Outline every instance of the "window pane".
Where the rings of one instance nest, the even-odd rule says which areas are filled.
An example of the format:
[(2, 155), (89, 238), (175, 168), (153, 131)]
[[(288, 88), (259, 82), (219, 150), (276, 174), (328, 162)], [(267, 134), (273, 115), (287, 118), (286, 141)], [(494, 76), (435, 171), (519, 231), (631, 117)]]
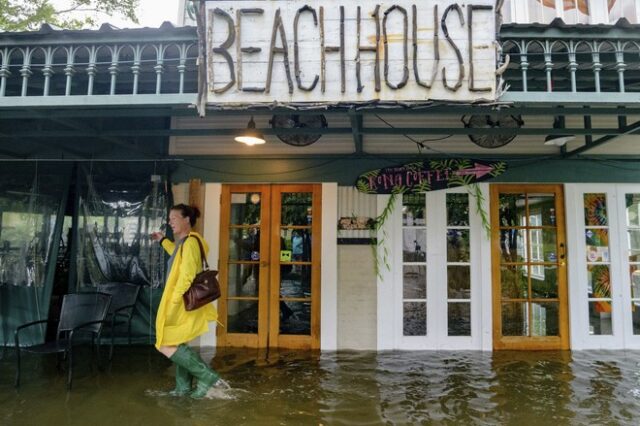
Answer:
[(469, 257), (470, 244), (469, 239), (469, 229), (449, 229), (447, 232), (447, 261), (452, 262), (469, 262), (470, 258)]
[(228, 274), (228, 283), (227, 288), (229, 297), (242, 296), (257, 296), (259, 287), (259, 265), (255, 264), (230, 264)]
[(640, 334), (640, 302), (636, 301), (635, 301), (631, 303), (632, 320), (633, 330), (633, 334), (636, 335)]
[(284, 228), (280, 230), (280, 262), (310, 262), (312, 255), (311, 250), (312, 246), (311, 229), (294, 229)]
[(447, 266), (447, 284), (448, 290), (447, 294), (449, 299), (470, 299), (470, 266), (455, 265), (455, 266)]
[(470, 303), (448, 303), (448, 336), (471, 336), (471, 318)]
[(447, 226), (469, 226), (469, 207), (468, 194), (451, 193), (446, 195)]
[[(529, 226), (555, 226), (556, 219), (555, 216), (555, 194), (543, 194), (528, 194), (528, 198), (530, 221)], [(537, 218), (537, 222), (532, 223), (531, 218), (532, 216)]]
[(588, 229), (585, 231), (586, 249), (586, 253), (587, 261), (592, 262), (609, 262), (608, 239), (608, 229)]
[(426, 266), (418, 265), (405, 265), (403, 268), (403, 298), (408, 299), (426, 299)]
[(604, 301), (593, 301), (589, 303), (589, 334), (594, 335), (611, 335), (612, 333), (611, 303)]
[(608, 220), (606, 201), (606, 194), (596, 193), (584, 194), (584, 208), (585, 226), (607, 226)]
[(610, 272), (608, 265), (587, 265), (588, 295), (591, 298), (611, 298)]
[(426, 336), (426, 302), (404, 302), (403, 325), (403, 334), (406, 336)]
[(502, 336), (528, 336), (528, 321), (527, 302), (509, 302), (507, 303), (502, 303)]
[(500, 230), (500, 237), (501, 259), (502, 262), (524, 262), (528, 260), (524, 235), (525, 235), (525, 230), (509, 229)]
[(631, 293), (631, 297), (635, 299), (640, 297), (640, 265), (630, 265), (630, 273)]
[(229, 252), (228, 256), (231, 261), (260, 261), (260, 233), (259, 228), (232, 228), (229, 232)]
[(403, 229), (403, 262), (422, 262), (426, 261), (426, 230), (422, 229), (409, 228), (407, 229)]
[(281, 225), (310, 225), (312, 221), (312, 193), (308, 193), (282, 193), (281, 206)]
[(499, 218), (500, 226), (505, 227), (522, 226), (524, 222), (524, 218), (526, 214), (525, 205), (525, 194), (501, 194), (499, 198)]
[(279, 306), (280, 327), (279, 328), (281, 334), (300, 335), (310, 335), (311, 303), (309, 302), (298, 302), (280, 301)]
[(526, 270), (520, 266), (501, 266), (501, 294), (503, 299), (520, 299), (527, 298), (528, 292), (528, 281), (525, 274)]
[(629, 252), (629, 261), (634, 262), (640, 262), (640, 230), (628, 230)]
[(403, 215), (403, 226), (425, 226), (425, 194), (405, 194), (403, 197), (403, 207), (402, 211)]
[(626, 208), (627, 226), (632, 227), (640, 227), (640, 194), (626, 194), (625, 198), (626, 204)]
[(233, 225), (254, 225), (260, 223), (261, 197), (261, 193), (231, 193), (231, 202), (230, 223)]
[(296, 298), (311, 297), (311, 265), (280, 265), (280, 297), (294, 297)]
[(234, 300), (228, 300), (228, 333), (258, 333), (258, 301)]
[(532, 303), (532, 317), (531, 336), (559, 336), (559, 322), (558, 303)]
[[(555, 229), (543, 229), (541, 233), (542, 239), (541, 243), (542, 249), (542, 253), (537, 253), (540, 255), (543, 262), (557, 262), (557, 255), (556, 250), (557, 246), (556, 237), (556, 233)], [(535, 261), (533, 258), (533, 245), (532, 246), (532, 257), (531, 261)]]
[[(530, 265), (531, 275), (531, 282), (532, 298), (550, 298), (554, 299), (558, 297), (557, 266)], [(536, 272), (541, 270), (542, 274)]]

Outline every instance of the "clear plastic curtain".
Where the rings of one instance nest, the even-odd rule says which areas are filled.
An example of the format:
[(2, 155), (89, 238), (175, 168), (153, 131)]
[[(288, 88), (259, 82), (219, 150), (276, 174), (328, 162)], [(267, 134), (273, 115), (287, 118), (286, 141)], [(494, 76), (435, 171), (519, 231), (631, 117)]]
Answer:
[[(3, 163), (0, 168), (0, 332), (4, 345), (11, 344), (14, 330), (20, 324), (36, 320), (47, 319), (56, 258), (64, 214), (63, 205), (66, 201), (70, 168), (66, 166), (31, 162), (27, 163)], [(25, 343), (34, 343), (44, 338), (44, 329), (38, 329), (25, 339)]]
[(166, 222), (169, 197), (166, 173), (162, 175), (155, 167), (147, 163), (139, 165), (83, 165), (79, 178), (78, 218), (77, 223), (76, 287), (78, 291), (90, 290), (98, 284), (110, 282), (126, 282), (142, 286), (134, 315), (133, 333), (140, 341), (149, 342), (154, 335), (155, 316), (165, 277), (166, 259), (162, 247), (150, 239), (151, 232), (161, 229)]

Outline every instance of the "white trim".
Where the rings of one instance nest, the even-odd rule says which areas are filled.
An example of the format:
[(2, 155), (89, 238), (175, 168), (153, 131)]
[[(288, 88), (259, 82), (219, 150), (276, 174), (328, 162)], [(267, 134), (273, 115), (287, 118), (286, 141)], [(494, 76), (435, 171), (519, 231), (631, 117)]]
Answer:
[(337, 304), (337, 273), (338, 267), (337, 254), (338, 192), (338, 183), (322, 183), (322, 212), (321, 283), (321, 327), (320, 346), (322, 350), (337, 350), (337, 345), (338, 325)]
[[(383, 265), (380, 265), (380, 269), (376, 284), (377, 290), (377, 350), (389, 350), (397, 348), (394, 331), (397, 327), (395, 323), (397, 319), (395, 314), (398, 294), (394, 294), (394, 275), (392, 270), (388, 269)], [(392, 230), (397, 229), (397, 224), (401, 224), (401, 206), (399, 209), (397, 203), (401, 203), (401, 197), (399, 197), (391, 215), (383, 225), (383, 229), (389, 237), (387, 241), (390, 247), (397, 247), (402, 244), (402, 236)], [(376, 196), (377, 208), (377, 215), (381, 214), (387, 204), (390, 197), (389, 195)], [(393, 264), (397, 264), (398, 255), (401, 261), (401, 252), (397, 254), (397, 250), (391, 250), (389, 261)], [(382, 249), (378, 246), (378, 254), (380, 260), (382, 257)], [(376, 238), (380, 238), (383, 234), (380, 230)]]
[[(222, 185), (218, 183), (205, 183), (204, 209), (203, 226), (203, 236), (209, 245), (209, 252), (207, 258), (208, 263), (212, 269), (219, 270), (219, 252), (220, 230), (220, 211), (221, 191)], [(209, 332), (199, 337), (199, 342), (200, 346), (216, 346), (216, 335), (217, 323), (211, 323)], [(215, 302), (216, 308), (218, 302)]]

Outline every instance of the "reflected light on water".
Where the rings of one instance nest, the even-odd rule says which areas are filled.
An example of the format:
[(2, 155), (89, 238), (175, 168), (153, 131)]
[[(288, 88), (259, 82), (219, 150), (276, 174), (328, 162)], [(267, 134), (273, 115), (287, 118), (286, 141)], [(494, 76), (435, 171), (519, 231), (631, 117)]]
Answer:
[(54, 359), (35, 357), (26, 358), (22, 386), (18, 391), (13, 388), (14, 358), (9, 349), (0, 360), (0, 424), (5, 425), (107, 425), (218, 425), (320, 425), (441, 424), (506, 424), (537, 425), (636, 424), (640, 414), (640, 351), (541, 352), (319, 352), (239, 350), (202, 351), (225, 380), (210, 391), (206, 398), (198, 401), (170, 396), (167, 392), (173, 385), (173, 366), (149, 347), (120, 347), (111, 366), (103, 372), (89, 366), (88, 353), (78, 352), (73, 390), (66, 393), (64, 375), (57, 372)]

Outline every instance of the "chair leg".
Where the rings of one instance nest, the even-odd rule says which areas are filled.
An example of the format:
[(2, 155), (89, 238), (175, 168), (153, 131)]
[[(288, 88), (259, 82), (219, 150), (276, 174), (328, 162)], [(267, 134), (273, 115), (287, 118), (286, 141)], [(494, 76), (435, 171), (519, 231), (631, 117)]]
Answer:
[(113, 358), (114, 348), (114, 344), (115, 334), (112, 328), (111, 333), (111, 337), (109, 353), (109, 362), (111, 362)]
[(73, 347), (70, 347), (68, 351), (67, 358), (68, 356), (68, 370), (67, 385), (67, 389), (71, 391), (72, 385), (72, 380), (73, 360)]
[(131, 333), (132, 321), (131, 316), (128, 321), (128, 344), (130, 347), (131, 343)]
[(20, 384), (20, 373), (21, 367), (20, 350), (18, 346), (16, 346), (16, 372), (15, 383), (15, 387), (18, 388)]

